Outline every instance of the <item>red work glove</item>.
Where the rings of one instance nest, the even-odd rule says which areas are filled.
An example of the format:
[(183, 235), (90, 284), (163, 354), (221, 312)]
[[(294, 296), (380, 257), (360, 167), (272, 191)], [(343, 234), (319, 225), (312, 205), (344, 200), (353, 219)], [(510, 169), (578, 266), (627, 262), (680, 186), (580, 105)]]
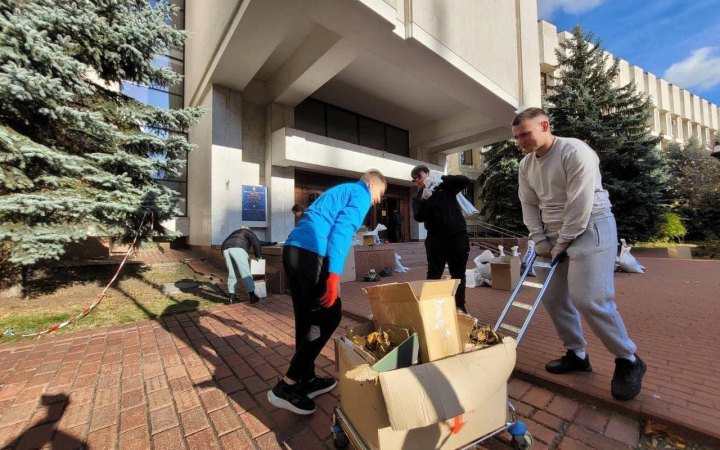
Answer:
[(325, 294), (321, 297), (320, 302), (321, 306), (328, 308), (332, 307), (336, 301), (339, 293), (340, 275), (333, 273), (329, 273), (328, 277), (326, 281), (326, 289)]

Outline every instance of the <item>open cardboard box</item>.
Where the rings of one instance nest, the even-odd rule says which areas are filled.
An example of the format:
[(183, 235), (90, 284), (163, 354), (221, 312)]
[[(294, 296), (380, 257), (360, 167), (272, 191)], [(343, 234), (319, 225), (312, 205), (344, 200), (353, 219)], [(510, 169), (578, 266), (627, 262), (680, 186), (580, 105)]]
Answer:
[(454, 295), (459, 283), (459, 280), (426, 280), (422, 281), (384, 284), (365, 288), (373, 314), (373, 318), (376, 323), (394, 324), (418, 333), (420, 345), (420, 361), (424, 363), (461, 353), (463, 346), (459, 330)]
[(395, 363), (383, 364), (390, 354), (371, 366), (357, 349), (350, 338), (339, 337), (335, 340), (339, 372), (340, 406), (367, 446), (374, 449), (458, 448), (505, 426), (507, 418), (507, 381), (515, 364), (515, 341), (508, 337), (501, 344), (423, 364), (400, 368)]

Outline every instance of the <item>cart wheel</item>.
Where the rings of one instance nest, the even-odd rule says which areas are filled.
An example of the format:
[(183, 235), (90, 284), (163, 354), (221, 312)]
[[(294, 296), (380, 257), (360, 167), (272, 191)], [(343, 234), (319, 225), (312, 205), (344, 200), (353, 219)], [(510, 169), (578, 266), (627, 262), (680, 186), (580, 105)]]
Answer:
[(339, 449), (343, 449), (347, 447), (349, 443), (349, 439), (348, 438), (344, 432), (341, 431), (337, 433), (333, 433), (333, 440), (335, 448)]
[(519, 436), (513, 436), (512, 442), (512, 446), (514, 450), (527, 450), (532, 448), (533, 442), (533, 438), (528, 432), (523, 435)]

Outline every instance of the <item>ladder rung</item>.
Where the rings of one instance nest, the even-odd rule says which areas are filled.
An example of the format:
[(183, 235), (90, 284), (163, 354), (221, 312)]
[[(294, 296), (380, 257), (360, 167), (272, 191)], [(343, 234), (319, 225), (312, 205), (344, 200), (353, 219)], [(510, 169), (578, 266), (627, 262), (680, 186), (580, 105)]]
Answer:
[(534, 288), (541, 289), (543, 285), (540, 283), (529, 281), (524, 281), (522, 286), (526, 286)]
[(520, 333), (520, 328), (505, 323), (501, 323), (503, 324), (500, 324), (500, 327), (515, 333), (518, 334)]
[(549, 269), (552, 267), (551, 264), (552, 263), (542, 262), (534, 262), (534, 267), (537, 267)]
[(532, 305), (527, 304), (522, 302), (516, 301), (515, 300), (512, 304), (512, 306), (515, 306), (529, 311), (532, 310)]

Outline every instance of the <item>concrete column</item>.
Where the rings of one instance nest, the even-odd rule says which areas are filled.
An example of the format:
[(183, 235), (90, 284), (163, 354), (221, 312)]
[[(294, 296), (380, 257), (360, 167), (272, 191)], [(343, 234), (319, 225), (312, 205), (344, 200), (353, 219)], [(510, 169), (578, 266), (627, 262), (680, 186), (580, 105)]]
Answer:
[(283, 128), (294, 128), (294, 111), (292, 107), (276, 103), (270, 103), (266, 108), (265, 168), (267, 173), (266, 182), (269, 195), (268, 204), (269, 217), (268, 240), (278, 242), (285, 241), (290, 231), (294, 228), (295, 222), (291, 209), (295, 202), (295, 169), (291, 167), (272, 166), (272, 159), (274, 139), (284, 139), (284, 133), (272, 133)]

